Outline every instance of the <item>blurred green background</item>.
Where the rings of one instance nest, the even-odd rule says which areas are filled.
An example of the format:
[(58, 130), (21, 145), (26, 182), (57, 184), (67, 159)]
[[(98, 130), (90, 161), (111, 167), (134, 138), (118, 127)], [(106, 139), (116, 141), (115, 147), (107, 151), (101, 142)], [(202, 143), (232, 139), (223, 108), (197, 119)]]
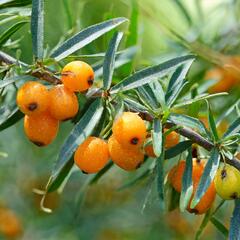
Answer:
[[(54, 193), (47, 197), (45, 206), (55, 209), (52, 214), (43, 213), (39, 210), (41, 197), (34, 193), (33, 189), (44, 189), (62, 143), (72, 127), (71, 123), (62, 123), (57, 139), (50, 146), (43, 148), (36, 147), (25, 138), (23, 127), (23, 122), (21, 121), (14, 126), (2, 132), (0, 136), (0, 150), (8, 155), (0, 156), (0, 206), (11, 209), (18, 217), (22, 226), (22, 233), (19, 239), (70, 239), (124, 240), (136, 239), (140, 240), (151, 239), (192, 239), (201, 222), (202, 217), (198, 217), (188, 214), (181, 214), (176, 210), (170, 213), (163, 213), (159, 207), (156, 193), (149, 193), (150, 179), (146, 179), (131, 187), (123, 190), (116, 190), (124, 183), (138, 174), (141, 169), (133, 173), (127, 173), (116, 167), (112, 169), (95, 185), (85, 188), (84, 200), (78, 199), (79, 193), (89, 177), (76, 169), (72, 173), (68, 182), (63, 190), (62, 194)], [(114, 0), (110, 1), (104, 0), (50, 0), (45, 2), (45, 45), (47, 49), (51, 49), (61, 41), (85, 27), (110, 18), (124, 16), (137, 22), (137, 35), (127, 30), (127, 24), (120, 28), (125, 31), (125, 38), (122, 44), (122, 49), (137, 42), (138, 51), (134, 60), (133, 70), (190, 52), (185, 44), (174, 33), (178, 34), (190, 42), (197, 41), (218, 52), (237, 55), (240, 50), (239, 37), (240, 3), (235, 0), (185, 0), (181, 1), (167, 0)], [(17, 45), (22, 60), (28, 63), (32, 63), (31, 36), (28, 23), (12, 37), (21, 40)], [(105, 51), (112, 32), (99, 39), (83, 49), (79, 54), (93, 54)], [(197, 60), (191, 72), (194, 82), (202, 80), (204, 71), (212, 66), (211, 60), (203, 57)], [(224, 239), (210, 223), (201, 239)], [(218, 213), (228, 227), (232, 207), (230, 202)], [(239, 91), (233, 90), (231, 99), (219, 109), (220, 113), (223, 107), (227, 108), (229, 104), (239, 97)], [(117, 70), (116, 78), (121, 80), (126, 74), (128, 69), (124, 66)], [(16, 57), (16, 47), (6, 48), (9, 54)], [(90, 62), (95, 62), (100, 59), (84, 59)], [(5, 30), (6, 26), (0, 26), (0, 32)]]

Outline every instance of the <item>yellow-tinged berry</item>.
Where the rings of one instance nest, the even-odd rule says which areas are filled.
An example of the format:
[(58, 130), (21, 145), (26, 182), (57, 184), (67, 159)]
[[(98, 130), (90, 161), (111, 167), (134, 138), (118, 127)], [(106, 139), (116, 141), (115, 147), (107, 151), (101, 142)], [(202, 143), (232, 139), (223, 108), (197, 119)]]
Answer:
[(49, 107), (49, 111), (51, 115), (55, 118), (59, 120), (67, 120), (72, 118), (77, 114), (79, 107), (77, 96), (72, 92), (62, 85), (60, 85), (53, 87), (49, 92), (49, 103), (50, 101)]
[(144, 159), (144, 155), (141, 151), (140, 149), (133, 149), (125, 148), (118, 142), (116, 138), (112, 135), (109, 139), (108, 141), (108, 145), (110, 156), (113, 162), (121, 168), (127, 171), (132, 171), (138, 168), (142, 163)]
[(124, 112), (115, 122), (112, 129), (113, 133), (114, 136), (117, 140), (123, 147), (131, 149), (136, 148), (140, 148), (143, 144), (146, 138), (147, 132), (145, 124), (143, 120), (139, 117), (137, 113), (128, 112)]
[(103, 140), (99, 138), (95, 137), (88, 137), (77, 149), (74, 155), (74, 159), (75, 163), (83, 172), (88, 173), (96, 173), (102, 169), (105, 166), (109, 159), (109, 154), (108, 147), (107, 143)]
[(82, 92), (87, 90), (93, 85), (94, 77), (94, 72), (91, 66), (86, 63), (82, 61), (74, 61), (69, 63), (64, 67), (62, 71), (62, 75), (61, 79), (65, 87), (74, 92)]
[(40, 114), (45, 111), (46, 111), (49, 105), (49, 93), (46, 87), (43, 85), (37, 82), (30, 81), (21, 86), (22, 87), (18, 90), (17, 97), (17, 104), (23, 113), (31, 116)]
[(224, 165), (220, 166), (215, 177), (214, 181), (216, 190), (218, 195), (222, 198), (227, 200), (228, 199), (235, 199), (240, 197), (240, 172), (234, 167), (230, 165), (226, 164), (224, 167)]
[(24, 122), (24, 129), (26, 134), (30, 141), (32, 141), (35, 145), (40, 146), (45, 146), (51, 143), (55, 138), (57, 134), (59, 125), (59, 121), (52, 117), (49, 113), (46, 112), (36, 116), (29, 116), (25, 115)]

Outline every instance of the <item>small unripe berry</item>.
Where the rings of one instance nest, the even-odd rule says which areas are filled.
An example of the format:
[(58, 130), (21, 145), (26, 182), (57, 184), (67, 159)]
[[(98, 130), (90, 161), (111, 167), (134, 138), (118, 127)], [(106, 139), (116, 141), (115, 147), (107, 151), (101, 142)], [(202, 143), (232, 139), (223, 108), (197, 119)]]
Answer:
[(35, 145), (40, 146), (45, 146), (51, 143), (55, 138), (57, 134), (59, 125), (59, 121), (55, 119), (48, 113), (42, 113), (42, 114), (35, 116), (29, 116), (25, 115), (24, 122), (24, 129), (26, 134), (30, 141), (32, 141)]
[(59, 120), (66, 120), (70, 119), (76, 115), (78, 111), (79, 107), (77, 96), (72, 92), (66, 88), (63, 85), (59, 85), (54, 87), (49, 91), (49, 111), (51, 115), (55, 118)]
[(227, 163), (224, 167), (222, 164), (218, 170), (214, 180), (215, 185), (217, 193), (221, 198), (228, 200), (233, 199), (240, 198), (240, 172), (235, 167), (231, 166), (228, 164)]
[(117, 140), (123, 147), (131, 149), (134, 148), (140, 148), (143, 144), (146, 138), (147, 133), (145, 124), (143, 120), (135, 113), (129, 112), (124, 112), (115, 122), (112, 129), (113, 133), (114, 136)]
[(49, 98), (48, 100), (49, 93), (46, 87), (43, 85), (37, 82), (30, 81), (26, 83), (18, 90), (17, 97), (17, 104), (22, 112), (25, 114), (30, 115), (36, 115), (40, 114), (45, 111), (48, 108), (49, 104)]
[(76, 165), (85, 173), (96, 173), (102, 169), (105, 166), (109, 159), (109, 154), (108, 147), (107, 143), (103, 140), (99, 138), (95, 137), (88, 137), (77, 149), (74, 155), (74, 160)]
[(117, 140), (114, 136), (111, 136), (108, 141), (108, 145), (110, 156), (113, 162), (119, 166), (121, 168), (127, 171), (131, 171), (136, 169), (140, 167), (144, 159), (144, 154), (139, 150), (141, 149), (134, 149), (124, 148)]
[(94, 79), (94, 72), (91, 66), (86, 63), (82, 61), (74, 61), (69, 63), (64, 67), (62, 71), (62, 75), (61, 79), (65, 87), (74, 92), (82, 92), (87, 90), (92, 86)]

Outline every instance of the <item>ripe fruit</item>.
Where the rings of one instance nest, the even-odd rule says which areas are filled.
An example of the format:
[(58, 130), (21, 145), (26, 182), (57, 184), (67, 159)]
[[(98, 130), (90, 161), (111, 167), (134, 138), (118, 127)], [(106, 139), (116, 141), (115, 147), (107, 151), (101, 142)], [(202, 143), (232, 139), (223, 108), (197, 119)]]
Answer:
[(74, 92), (82, 92), (88, 89), (92, 86), (94, 79), (94, 72), (91, 66), (84, 62), (80, 61), (74, 61), (69, 63), (64, 67), (62, 71), (62, 75), (61, 79), (65, 87)]
[(108, 141), (108, 145), (110, 156), (113, 162), (119, 166), (121, 168), (125, 170), (130, 171), (137, 169), (142, 163), (144, 159), (144, 154), (139, 150), (141, 149), (135, 149), (124, 148), (117, 140), (114, 136), (113, 134), (109, 139)]
[(194, 182), (193, 183), (193, 194), (191, 199), (187, 208), (188, 212), (198, 214), (196, 215), (202, 214), (207, 212), (207, 211), (212, 205), (215, 199), (216, 193), (215, 187), (213, 182), (212, 181), (209, 187), (203, 196), (198, 204), (192, 209), (190, 207), (191, 201), (197, 189), (198, 184), (200, 179), (198, 181)]
[(24, 119), (24, 129), (26, 134), (30, 141), (32, 141), (35, 145), (40, 146), (45, 146), (51, 143), (55, 138), (57, 134), (59, 125), (59, 121), (55, 119), (48, 113), (42, 113), (41, 115), (35, 116), (28, 116), (26, 115)]
[(140, 148), (144, 142), (146, 138), (147, 133), (145, 124), (143, 120), (135, 113), (129, 112), (124, 112), (115, 122), (112, 129), (113, 133), (114, 136), (117, 140), (123, 147), (132, 149), (135, 148)]
[(152, 158), (156, 157), (156, 156), (153, 149), (153, 145), (147, 145), (144, 149), (146, 155), (150, 157), (154, 157)]
[(5, 208), (0, 208), (0, 235), (2, 235), (8, 239), (12, 239), (20, 236), (22, 232), (22, 227), (20, 221), (13, 211), (10, 210)]
[[(210, 185), (208, 189), (198, 204), (192, 209), (190, 208), (191, 202), (192, 199), (196, 191), (201, 177), (204, 169), (204, 164), (202, 161), (200, 162), (194, 158), (193, 163), (192, 173), (193, 189), (193, 193), (191, 198), (187, 209), (190, 213), (201, 214), (205, 213), (211, 206), (215, 198), (216, 193), (214, 185), (213, 181)], [(171, 170), (168, 175), (168, 178), (173, 187), (177, 192), (181, 192), (182, 184), (182, 179), (185, 167), (186, 162), (184, 161), (180, 161), (178, 165), (174, 166)]]
[[(181, 192), (182, 184), (182, 178), (184, 171), (186, 163), (184, 160), (181, 160), (178, 164), (171, 169), (168, 175), (168, 178), (170, 182), (174, 188), (177, 192)], [(194, 182), (195, 182), (199, 181), (204, 169), (204, 162), (196, 159), (193, 159), (192, 177), (193, 181)]]
[(28, 115), (37, 115), (45, 111), (48, 107), (49, 101), (48, 97), (49, 95), (47, 88), (43, 85), (37, 82), (30, 81), (26, 83), (18, 90), (17, 97), (17, 104), (22, 112)]
[(230, 70), (222, 68), (213, 68), (206, 73), (205, 80), (214, 79), (218, 80), (209, 90), (210, 93), (227, 92), (237, 83), (237, 80), (235, 74), (230, 71)]
[(88, 173), (95, 173), (99, 171), (105, 166), (109, 159), (109, 155), (108, 146), (106, 142), (101, 139), (96, 137), (88, 137), (77, 149), (74, 155), (74, 159), (75, 163), (83, 172)]
[(77, 96), (62, 85), (60, 85), (52, 88), (49, 92), (49, 103), (50, 101), (49, 107), (49, 111), (51, 115), (55, 118), (59, 120), (65, 120), (69, 119), (73, 117), (77, 114), (79, 108)]
[(215, 177), (214, 181), (217, 193), (221, 198), (226, 199), (235, 199), (240, 197), (240, 172), (234, 167), (227, 164), (225, 166), (223, 165), (219, 168)]
[(177, 133), (173, 131), (171, 132), (167, 135), (166, 134), (165, 143), (165, 148), (167, 149), (172, 147), (179, 143), (179, 134), (177, 134)]

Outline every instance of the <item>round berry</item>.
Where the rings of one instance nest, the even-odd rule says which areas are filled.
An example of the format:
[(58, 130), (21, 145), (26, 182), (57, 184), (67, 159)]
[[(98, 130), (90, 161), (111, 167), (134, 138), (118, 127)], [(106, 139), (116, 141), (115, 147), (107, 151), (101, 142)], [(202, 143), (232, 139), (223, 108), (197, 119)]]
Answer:
[(127, 148), (140, 148), (143, 144), (146, 138), (147, 133), (145, 124), (143, 120), (138, 116), (138, 114), (130, 112), (124, 112), (115, 122), (112, 129), (113, 133), (114, 136), (121, 145)]
[(144, 154), (139, 150), (141, 149), (132, 149), (124, 148), (117, 140), (114, 136), (111, 136), (108, 141), (108, 145), (110, 156), (113, 162), (121, 168), (127, 171), (131, 171), (136, 169), (140, 167), (144, 159)]
[(105, 166), (109, 159), (109, 154), (108, 147), (107, 143), (103, 140), (99, 138), (95, 137), (88, 137), (77, 149), (74, 155), (74, 159), (75, 163), (83, 172), (88, 173), (96, 173), (102, 169)]
[(17, 104), (22, 112), (25, 114), (30, 115), (37, 115), (43, 112), (48, 108), (49, 102), (49, 93), (46, 87), (43, 85), (37, 82), (30, 81), (26, 83), (18, 90), (17, 97)]
[(91, 66), (86, 63), (82, 61), (74, 61), (69, 63), (64, 67), (62, 71), (62, 75), (61, 79), (65, 87), (74, 92), (82, 92), (87, 90), (93, 85), (94, 77), (94, 72)]
[(77, 114), (79, 107), (77, 96), (62, 85), (60, 85), (53, 87), (49, 92), (49, 111), (51, 115), (55, 118), (59, 120), (67, 120), (72, 118)]
[(35, 116), (29, 116), (25, 115), (24, 122), (24, 129), (26, 134), (30, 141), (32, 141), (35, 145), (40, 146), (45, 146), (51, 143), (55, 138), (57, 134), (59, 125), (59, 121), (55, 119), (48, 113), (42, 113), (42, 114)]

